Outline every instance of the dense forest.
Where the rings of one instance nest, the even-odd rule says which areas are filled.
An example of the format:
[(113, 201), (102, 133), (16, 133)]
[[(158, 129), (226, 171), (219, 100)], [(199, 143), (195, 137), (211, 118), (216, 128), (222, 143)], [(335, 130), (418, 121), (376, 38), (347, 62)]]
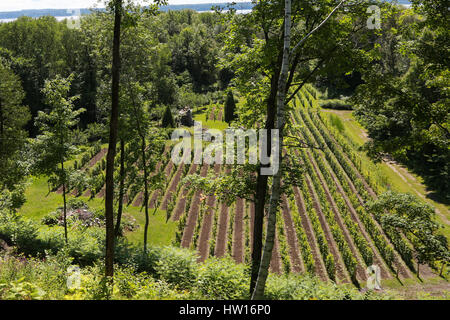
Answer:
[[(202, 13), (190, 9), (161, 11), (164, 0), (144, 8), (129, 0), (106, 0), (106, 10), (94, 10), (75, 23), (46, 16), (35, 18), (23, 16), (0, 27), (0, 299), (396, 299), (397, 293), (363, 289), (370, 279), (365, 270), (377, 264), (384, 285), (396, 281), (429, 279), (443, 281), (443, 294), (448, 298), (450, 172), (449, 21), (446, 1), (413, 0), (410, 8), (382, 1), (322, 1), (254, 0), (252, 12), (244, 14), (218, 9)], [(279, 159), (279, 170), (271, 175), (262, 174), (271, 164), (247, 160), (244, 164), (194, 163), (175, 164), (173, 133), (182, 128), (184, 135), (194, 132), (193, 125), (201, 122), (204, 127), (202, 147), (212, 147), (215, 130), (241, 129), (266, 129), (268, 136), (278, 133), (279, 151), (274, 151), (272, 142), (259, 145), (273, 162)], [(421, 182), (420, 191), (402, 189), (402, 185), (412, 185), (397, 171), (403, 170)], [(77, 267), (82, 283), (70, 288), (68, 270)], [(383, 173), (385, 162), (395, 169), (394, 178)]]

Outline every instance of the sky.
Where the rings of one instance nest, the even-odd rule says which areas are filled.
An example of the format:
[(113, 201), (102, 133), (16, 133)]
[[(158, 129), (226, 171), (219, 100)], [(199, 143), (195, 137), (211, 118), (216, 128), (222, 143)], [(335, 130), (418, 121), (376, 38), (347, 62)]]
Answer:
[[(90, 8), (99, 3), (99, 0), (0, 0), (0, 12), (5, 11), (17, 11), (25, 9), (57, 9), (86, 8)], [(206, 3), (233, 2), (233, 0), (169, 0), (169, 4), (175, 5), (176, 4), (181, 4)], [(234, 0), (234, 2), (249, 2), (252, 0)], [(98, 7), (104, 7), (103, 2), (105, 1), (100, 0), (101, 5), (98, 5)]]

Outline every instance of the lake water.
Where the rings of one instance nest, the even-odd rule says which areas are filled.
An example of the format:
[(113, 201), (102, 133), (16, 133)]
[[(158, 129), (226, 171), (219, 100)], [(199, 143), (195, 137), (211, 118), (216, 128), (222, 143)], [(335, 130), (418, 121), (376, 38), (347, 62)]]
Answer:
[[(65, 19), (69, 19), (78, 18), (77, 16), (56, 16), (58, 17), (54, 17), (59, 21), (61, 21)], [(0, 19), (0, 23), (5, 23), (14, 21), (18, 18), (14, 18), (10, 19)], [(410, 2), (405, 0), (401, 0), (397, 2), (405, 6), (410, 6)], [(236, 12), (239, 14), (245, 14), (251, 12), (251, 10), (237, 10)], [(205, 11), (198, 11), (201, 12), (207, 12)]]

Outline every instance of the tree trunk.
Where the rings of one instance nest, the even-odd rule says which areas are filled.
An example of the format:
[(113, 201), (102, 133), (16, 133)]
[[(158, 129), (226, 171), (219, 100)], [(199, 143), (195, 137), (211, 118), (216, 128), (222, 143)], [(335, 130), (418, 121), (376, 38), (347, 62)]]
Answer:
[[(3, 108), (1, 98), (0, 101), (0, 151), (3, 151), (3, 147), (4, 131), (4, 125), (3, 112)], [(1, 153), (0, 156), (3, 156)]]
[(252, 297), (253, 300), (258, 300), (263, 298), (267, 278), (275, 239), (276, 225), (276, 214), (279, 209), (279, 205), (281, 193), (282, 161), (283, 136), (286, 90), (286, 85), (289, 67), (290, 47), (291, 17), (291, 0), (285, 0), (284, 45), (282, 66), (278, 83), (277, 110), (277, 128), (279, 131), (279, 168), (273, 179), (268, 220), (266, 238), (263, 255), (261, 261), (257, 282)]
[(121, 151), (120, 164), (120, 174), (119, 197), (118, 210), (115, 229), (115, 234), (116, 238), (119, 237), (120, 233), (120, 227), (123, 209), (124, 188), (125, 172), (125, 144), (123, 139), (120, 139), (120, 147)]
[(61, 167), (63, 180), (62, 178), (62, 183), (63, 191), (62, 189), (63, 199), (63, 218), (64, 228), (65, 240), (66, 244), (68, 244), (68, 240), (67, 221), (67, 213), (66, 194), (66, 181), (64, 165), (64, 161), (62, 159), (61, 162)]
[(142, 139), (141, 148), (144, 176), (144, 204), (143, 202), (145, 213), (145, 217), (144, 238), (144, 253), (148, 252), (147, 251), (148, 234), (149, 218), (148, 203), (149, 199), (148, 178), (146, 154), (145, 155), (146, 146), (145, 135), (140, 138)]
[[(258, 276), (262, 253), (263, 246), (262, 242), (263, 232), (263, 225), (267, 192), (268, 184), (268, 175), (261, 175), (261, 168), (265, 166), (260, 163), (257, 174), (257, 180), (255, 192), (255, 201), (254, 224), (253, 240), (252, 259), (252, 270), (250, 286), (250, 295), (253, 293)], [(268, 137), (271, 137), (271, 130), (275, 128), (276, 106), (276, 99), (278, 88), (279, 69), (277, 69), (271, 79), (271, 91), (267, 103), (267, 117), (265, 127), (267, 131)], [(271, 139), (267, 139), (266, 151), (269, 157), (271, 154)]]
[(113, 53), (112, 72), (112, 93), (111, 91), (112, 100), (110, 122), (109, 147), (107, 156), (106, 173), (105, 213), (106, 223), (106, 246), (105, 269), (105, 275), (113, 278), (114, 270), (114, 228), (114, 162), (116, 153), (117, 135), (118, 130), (119, 104), (120, 65), (120, 39), (122, 12), (122, 0), (115, 0), (114, 7), (114, 12), (115, 16), (114, 25)]

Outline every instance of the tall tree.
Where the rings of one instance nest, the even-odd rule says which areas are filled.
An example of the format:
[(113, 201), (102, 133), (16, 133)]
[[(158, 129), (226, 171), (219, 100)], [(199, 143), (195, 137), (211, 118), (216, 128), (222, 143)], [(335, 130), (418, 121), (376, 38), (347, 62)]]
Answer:
[[(226, 42), (226, 67), (237, 71), (233, 84), (241, 93), (245, 102), (239, 106), (239, 123), (246, 127), (262, 127), (267, 130), (269, 138), (276, 126), (277, 99), (283, 58), (284, 20), (284, 1), (272, 1), (260, 0), (250, 14), (233, 16), (232, 26), (229, 30)], [(345, 13), (346, 19), (331, 19), (337, 7), (341, 7), (345, 1), (331, 1), (316, 3), (296, 1), (292, 3), (292, 39), (294, 43), (288, 69), (289, 73), (286, 83), (286, 104), (290, 102), (305, 84), (312, 81), (321, 74), (329, 74), (345, 72), (352, 69), (361, 52), (352, 39), (357, 32), (367, 32), (365, 20), (361, 19), (367, 8), (360, 2), (347, 6)], [(268, 191), (268, 176), (260, 172), (271, 164), (260, 164), (257, 173), (254, 201), (255, 205), (254, 234), (252, 256), (252, 274), (250, 290), (253, 294), (261, 263), (263, 223)], [(271, 143), (269, 139), (263, 148), (270, 157), (271, 151)]]
[(279, 207), (281, 187), (283, 142), (283, 130), (285, 122), (286, 85), (289, 69), (291, 34), (291, 0), (285, 0), (284, 33), (283, 55), (280, 75), (278, 83), (277, 110), (277, 123), (276, 128), (279, 134), (279, 139), (272, 142), (279, 143), (279, 155), (273, 158), (279, 158), (279, 163), (272, 163), (273, 167), (277, 167), (278, 169), (273, 178), (268, 219), (265, 245), (259, 269), (258, 277), (252, 299), (262, 299), (264, 295), (265, 284), (267, 279), (271, 257), (275, 239), (276, 223), (276, 215)]
[(112, 68), (111, 105), (109, 124), (110, 124), (109, 133), (109, 144), (107, 157), (106, 170), (105, 203), (106, 235), (105, 275), (108, 277), (113, 277), (114, 271), (114, 220), (114, 163), (115, 159), (118, 130), (119, 110), (120, 71), (121, 64), (120, 55), (120, 48), (121, 26), (123, 8), (122, 4), (123, 0), (113, 0), (109, 4), (114, 13), (114, 28), (113, 49)]
[(171, 110), (169, 106), (167, 106), (164, 112), (162, 120), (162, 127), (165, 128), (174, 128), (175, 126), (174, 121)]
[(36, 156), (35, 169), (37, 173), (57, 177), (57, 185), (62, 185), (64, 230), (66, 243), (68, 242), (67, 221), (67, 210), (66, 195), (68, 187), (68, 171), (65, 167), (65, 162), (71, 159), (76, 152), (76, 148), (73, 144), (73, 128), (79, 123), (79, 115), (85, 111), (84, 109), (74, 110), (74, 103), (78, 96), (68, 97), (72, 81), (74, 76), (72, 75), (67, 78), (63, 78), (59, 76), (52, 80), (46, 80), (43, 92), (46, 104), (50, 107), (50, 111), (47, 113), (39, 111), (34, 123), (41, 133), (37, 137), (33, 147)]
[(447, 163), (450, 156), (450, 113), (449, 76), (450, 72), (449, 43), (450, 32), (448, 27), (449, 19), (447, 1), (414, 0), (414, 10), (401, 10), (393, 6), (389, 11), (390, 17), (386, 19), (380, 34), (373, 43), (373, 54), (368, 55), (367, 67), (361, 70), (364, 83), (358, 87), (354, 99), (356, 103), (356, 114), (361, 123), (365, 126), (371, 139), (366, 145), (366, 149), (370, 155), (377, 159), (383, 159), (387, 154), (407, 165), (422, 176), (426, 184), (438, 193), (442, 201), (450, 202), (450, 168)]
[(235, 112), (236, 106), (234, 98), (233, 93), (230, 89), (227, 94), (227, 96), (225, 104), (225, 122), (229, 123), (230, 124), (235, 118)]
[(27, 107), (22, 105), (25, 94), (20, 82), (19, 77), (14, 74), (10, 67), (9, 67), (0, 60), (0, 155), (0, 192), (6, 189), (12, 191), (18, 183), (24, 179), (25, 171), (22, 164), (20, 152), (23, 148), (26, 142), (27, 133), (23, 129), (30, 118), (30, 114)]
[[(142, 174), (140, 178), (137, 179), (137, 183), (143, 187), (143, 200), (142, 207), (145, 213), (144, 237), (143, 241), (144, 252), (147, 252), (148, 236), (148, 230), (150, 221), (149, 208), (149, 203), (151, 191), (163, 187), (161, 183), (163, 179), (163, 171), (153, 175), (150, 174), (155, 170), (157, 161), (160, 159), (165, 142), (164, 133), (161, 132), (160, 128), (153, 126), (150, 120), (150, 116), (146, 108), (146, 104), (143, 100), (143, 93), (147, 90), (136, 82), (133, 82), (127, 78), (127, 96), (129, 100), (129, 108), (127, 108), (133, 122), (134, 126), (132, 130), (135, 138), (130, 141), (130, 146), (133, 151), (139, 155), (135, 159), (137, 160), (135, 164)], [(155, 203), (155, 208), (159, 207)]]

